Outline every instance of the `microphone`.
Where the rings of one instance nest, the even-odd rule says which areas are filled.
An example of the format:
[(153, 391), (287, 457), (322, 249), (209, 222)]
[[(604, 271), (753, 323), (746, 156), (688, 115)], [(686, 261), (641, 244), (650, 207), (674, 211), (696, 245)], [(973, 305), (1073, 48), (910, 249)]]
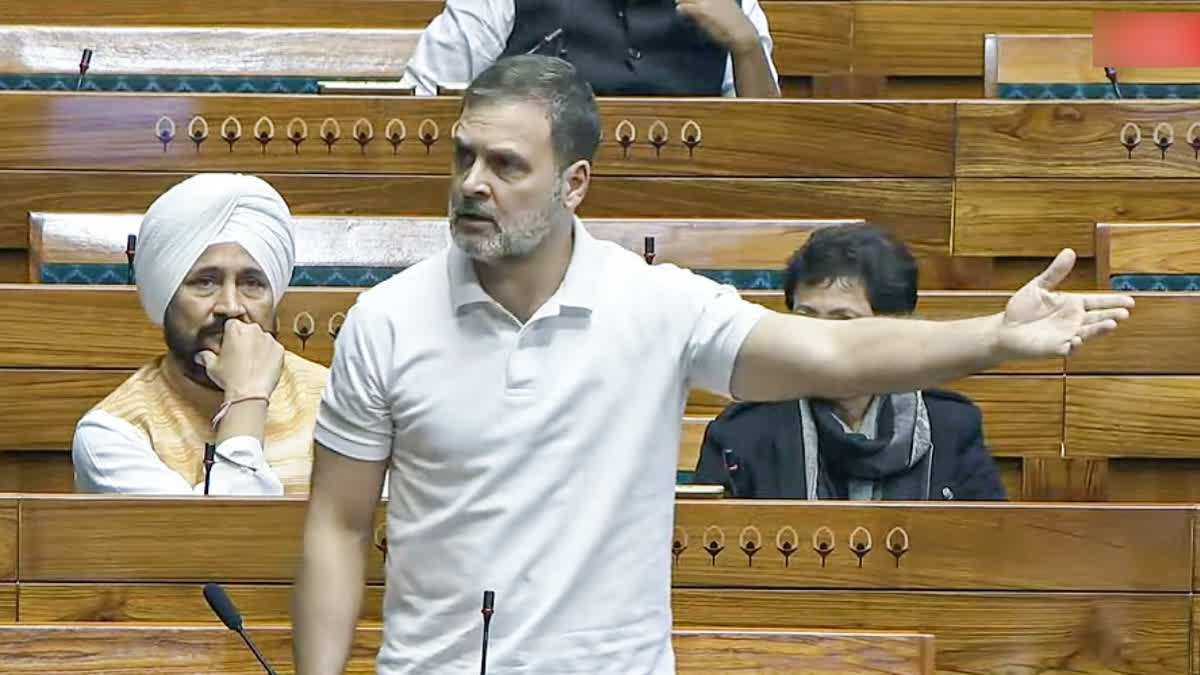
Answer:
[(729, 481), (731, 497), (736, 499), (739, 498), (737, 484), (737, 480), (735, 474), (740, 468), (740, 463), (738, 462), (733, 449), (725, 448), (723, 451), (723, 463), (727, 471)]
[(203, 594), (212, 611), (217, 615), (226, 627), (238, 633), (268, 674), (269, 675), (277, 675), (245, 631), (240, 613), (223, 588), (219, 584), (209, 583), (204, 586)]
[(481, 611), (483, 618), (483, 630), (481, 654), (481, 664), (480, 675), (486, 675), (487, 653), (489, 630), (490, 623), (494, 610), (494, 591), (486, 590), (483, 595), (483, 602)]
[(215, 460), (215, 444), (206, 442), (203, 462), (205, 475), (204, 486), (204, 490), (203, 495), (208, 496), (209, 494), (211, 473)]
[(137, 234), (129, 234), (127, 237), (127, 243), (125, 252), (127, 259), (127, 284), (132, 286), (135, 282), (134, 273), (134, 261), (136, 250), (136, 244)]
[(81, 60), (79, 66), (79, 78), (78, 78), (76, 90), (79, 90), (86, 74), (89, 68), (93, 53), (93, 50), (85, 48), (82, 53)]
[[(535, 46), (528, 50), (525, 55), (532, 55), (537, 53), (547, 46), (556, 41), (562, 36), (565, 31), (560, 27), (542, 37)], [(561, 47), (557, 51), (560, 56), (562, 51)]]
[(644, 236), (644, 251), (643, 256), (647, 264), (653, 264), (653, 261), (656, 256), (655, 249), (655, 236)]
[(1111, 84), (1115, 95), (1117, 99), (1122, 99), (1121, 92), (1118, 83), (1118, 78), (1117, 69), (1114, 67), (1104, 67), (1104, 71), (1107, 78)]

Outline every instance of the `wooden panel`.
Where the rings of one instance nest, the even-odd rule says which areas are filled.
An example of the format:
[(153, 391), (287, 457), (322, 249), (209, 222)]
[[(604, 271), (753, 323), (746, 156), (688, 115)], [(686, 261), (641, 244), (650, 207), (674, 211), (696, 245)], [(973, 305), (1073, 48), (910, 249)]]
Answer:
[[(925, 292), (920, 295), (916, 314), (917, 318), (940, 320), (953, 320), (974, 317), (1003, 311), (1011, 293), (1002, 292)], [(1063, 363), (1062, 359), (1044, 359), (1042, 360), (1005, 363), (989, 372), (998, 373), (1033, 373), (1046, 374), (1062, 372)]]
[(1038, 454), (1058, 454), (1061, 449), (1063, 410), (1063, 381), (1061, 377), (974, 376), (946, 384), (946, 388), (959, 392), (972, 398), (982, 411), (985, 439), (994, 456), (1022, 456)]
[(17, 595), (16, 584), (0, 584), (0, 621), (17, 621)]
[(1024, 460), (1020, 458), (1008, 457), (994, 458), (1008, 501), (1023, 501), (1022, 488), (1022, 481)]
[[(1109, 83), (1102, 66), (1095, 65), (1092, 48), (1092, 34), (1072, 35), (1003, 34), (995, 36), (997, 59), (997, 81), (1002, 84), (1085, 83)], [(1145, 83), (1164, 84), (1169, 83), (1190, 84), (1200, 80), (1200, 68), (1129, 68), (1121, 67), (1118, 80), (1122, 84)]]
[(18, 540), (19, 522), (18, 499), (0, 497), (0, 580), (15, 580), (18, 569)]
[(863, 633), (838, 635), (811, 633), (798, 633), (793, 635), (743, 631), (675, 631), (673, 639), (677, 673), (761, 672), (784, 673), (819, 672), (825, 675), (858, 675), (865, 672), (881, 672), (898, 675), (934, 675), (934, 637), (929, 635)]
[(707, 426), (712, 418), (706, 417), (685, 416), (682, 421), (682, 429), (679, 452), (678, 469), (682, 471), (696, 471), (700, 451)]
[[(786, 180), (695, 178), (680, 179), (599, 177), (592, 182), (588, 198), (580, 212), (586, 218), (861, 218), (884, 224), (917, 250), (946, 254), (950, 238), (951, 186), (949, 180), (923, 179)], [(0, 172), (0, 247), (26, 247), (28, 238), (28, 213), (68, 209), (83, 212), (143, 212), (160, 193), (185, 176), (161, 173), (60, 172)], [(405, 176), (262, 174), (284, 196), (295, 215), (398, 216), (445, 217), (449, 180), (441, 176)]]
[[(200, 500), (180, 499), (147, 500), (76, 497), (41, 497), (21, 500), (20, 569), (22, 581), (85, 581), (291, 582), (299, 563), (305, 500), (284, 498), (260, 501), (209, 498)], [(372, 549), (369, 553), (368, 579), (380, 582), (382, 554)]]
[[(19, 624), (0, 627), (0, 666), (6, 674), (44, 673), (47, 660), (52, 660), (57, 673), (124, 673), (148, 670), (166, 675), (211, 672), (217, 663), (223, 675), (255, 675), (262, 670), (235, 634), (221, 627), (176, 625), (154, 626), (90, 625), (83, 624), (36, 626)], [(864, 672), (863, 668), (900, 675), (925, 675), (933, 672), (926, 653), (933, 647), (930, 635), (816, 632), (707, 630), (682, 632), (673, 637), (678, 673), (696, 675), (729, 671), (732, 665), (742, 672), (820, 672), (835, 675)], [(359, 627), (356, 632), (345, 674), (373, 675), (380, 636), (379, 627)], [(291, 662), (291, 630), (282, 626), (259, 626), (252, 635), (268, 663), (283, 664)]]
[(70, 449), (75, 424), (83, 415), (127, 378), (132, 371), (110, 371), (0, 370), (0, 448), (5, 450), (54, 449)]
[(1067, 359), (1067, 372), (1077, 374), (1107, 374), (1111, 373), (1132, 374), (1162, 374), (1189, 375), (1200, 374), (1200, 355), (1195, 348), (1196, 335), (1200, 333), (1200, 293), (1135, 293), (1136, 306), (1114, 334), (1087, 343), (1076, 355)]
[(1046, 457), (1029, 457), (1024, 460), (1021, 475), (1021, 499), (1025, 501), (1060, 502), (1094, 502), (1105, 501), (1109, 463), (1107, 459), (1090, 457), (1070, 457), (1050, 456)]
[(23, 451), (11, 449), (0, 453), (0, 492), (27, 493), (74, 493), (74, 472), (71, 455), (61, 449), (46, 451)]
[(96, 5), (65, 0), (45, 0), (38, 2), (8, 2), (0, 4), (0, 24), (94, 25), (100, 17), (105, 26), (278, 26), (323, 28), (370, 27), (388, 28), (405, 27), (421, 28), (440, 12), (444, 4), (443, 0), (335, 0), (305, 2), (302, 8), (286, 0), (227, 0), (218, 6), (191, 2), (165, 4), (159, 0), (107, 0), (99, 17)]
[(1106, 270), (1108, 274), (1148, 273), (1153, 274), (1191, 274), (1200, 273), (1200, 224), (1196, 223), (1158, 224), (1097, 224), (1097, 237), (1105, 237), (1107, 241), (1107, 263)]
[(381, 78), (399, 79), (422, 31), (418, 30), (363, 28), (352, 29), (276, 28), (149, 27), (135, 29), (90, 23), (79, 26), (0, 26), (0, 72), (18, 74), (78, 74), (82, 44), (96, 50), (88, 75), (144, 75), (267, 76), (317, 77), (326, 79)]
[(1066, 453), (1117, 457), (1200, 458), (1200, 377), (1145, 376), (1141, 377), (1100, 377), (1072, 376), (1067, 378), (1066, 395), (1065, 438)]
[[(1188, 131), (1196, 122), (1200, 110), (1194, 102), (1166, 101), (1092, 101), (1028, 102), (1011, 101), (989, 103), (965, 101), (958, 102), (958, 122), (956, 174), (961, 177), (1054, 177), (1133, 178), (1194, 177), (1200, 174), (1200, 165), (1187, 141)], [(1160, 139), (1173, 133), (1174, 144), (1163, 156), (1155, 145), (1155, 130), (1161, 126)], [(1140, 129), (1140, 143), (1130, 156), (1122, 142), (1126, 135), (1135, 138)], [(1195, 138), (1200, 127), (1191, 130)]]
[[(674, 587), (868, 588), (902, 589), (1134, 591), (1187, 591), (1192, 583), (1191, 543), (1192, 507), (1138, 507), (996, 504), (893, 503), (824, 503), (819, 505), (783, 502), (677, 502), (675, 540), (686, 547), (675, 559)], [(872, 542), (861, 562), (851, 548), (854, 543), (865, 544), (869, 535)], [(901, 547), (906, 532), (910, 544), (897, 563), (890, 546)], [(823, 560), (815, 546), (832, 541), (833, 551)], [(742, 549), (749, 541), (761, 555), (749, 556)], [(784, 543), (791, 543), (794, 555), (784, 556)]]
[(850, 72), (851, 52), (851, 28), (852, 14), (850, 2), (819, 2), (784, 0), (774, 0), (761, 3), (768, 20), (771, 36), (774, 42), (773, 61), (781, 77), (846, 73)]
[(1107, 501), (1115, 502), (1200, 503), (1200, 459), (1167, 459), (1111, 458), (1106, 461), (1108, 467), (1105, 492)]
[[(654, 262), (703, 269), (778, 269), (787, 255), (805, 242), (814, 229), (863, 221), (712, 219), (588, 219), (587, 228), (597, 238), (615, 242), (640, 255), (645, 255), (645, 237), (654, 237)], [(296, 266), (408, 267), (446, 248), (451, 243), (446, 219), (411, 217), (368, 218), (339, 216), (295, 216)], [(138, 233), (142, 214), (37, 212), (30, 214), (31, 281), (40, 281), (40, 270), (45, 263), (126, 263), (127, 236)]]
[[(165, 622), (188, 623), (220, 623), (202, 596), (202, 584), (70, 584), (22, 583), (20, 588), (21, 622), (28, 623), (100, 622), (146, 623)], [(247, 624), (289, 623), (292, 587), (288, 585), (252, 585), (230, 584), (225, 587)], [(382, 622), (383, 587), (379, 585), (366, 586), (360, 614), (361, 621)]]
[(928, 632), (935, 635), (937, 672), (949, 675), (982, 674), (996, 675), (1081, 673), (1098, 674), (1178, 675), (1187, 672), (1191, 601), (1185, 594), (971, 593), (957, 592), (685, 590), (678, 589), (673, 592), (673, 613), (677, 626), (702, 625), (718, 620), (728, 624), (757, 628), (791, 627), (797, 623), (836, 631), (870, 625), (871, 629)]
[[(0, 98), (0, 168), (282, 172), (350, 171), (359, 173), (444, 174), (450, 165), (450, 138), (460, 102), (451, 98), (303, 96), (122, 95), (15, 92)], [(600, 105), (604, 136), (595, 158), (598, 175), (645, 175), (949, 177), (952, 169), (953, 103), (837, 102), (789, 100), (635, 99), (604, 99)], [(206, 119), (210, 135), (197, 149), (187, 134), (193, 116)], [(256, 124), (264, 116), (275, 122), (277, 138), (264, 147), (257, 141)], [(308, 125), (309, 138), (294, 149), (288, 128), (297, 117)], [(155, 134), (171, 126), (161, 118), (173, 121), (177, 135), (164, 147)], [(407, 126), (407, 138), (394, 150), (389, 138), (400, 131), (397, 119)], [(241, 124), (243, 138), (229, 146), (221, 129), (233, 134), (237, 128), (231, 117)], [(340, 124), (340, 140), (327, 147), (323, 139), (336, 131), (329, 118)], [(374, 139), (359, 147), (358, 132), (368, 133), (367, 124), (373, 125)], [(691, 151), (683, 144), (689, 136), (700, 143)], [(633, 139), (628, 152), (621, 146), (621, 138)], [(653, 145), (657, 137), (665, 143), (659, 150)]]
[(1176, 11), (1197, 11), (1200, 2), (1140, 2), (1095, 0), (1091, 2), (1009, 0), (1000, 2), (973, 1), (959, 2), (894, 1), (883, 0), (854, 2), (854, 46), (853, 69), (857, 73), (911, 75), (983, 75), (983, 37), (985, 33), (1090, 33), (1094, 11), (1129, 9), (1148, 10), (1171, 8)]
[(1200, 191), (1200, 180), (1111, 180), (1089, 179), (1007, 180), (959, 179), (955, 185), (955, 219), (953, 250), (956, 255), (1035, 256), (1052, 256), (1064, 247), (1071, 247), (1081, 256), (1093, 256), (1093, 231), (1096, 223), (1112, 222), (1181, 221), (1197, 217), (1193, 195)]

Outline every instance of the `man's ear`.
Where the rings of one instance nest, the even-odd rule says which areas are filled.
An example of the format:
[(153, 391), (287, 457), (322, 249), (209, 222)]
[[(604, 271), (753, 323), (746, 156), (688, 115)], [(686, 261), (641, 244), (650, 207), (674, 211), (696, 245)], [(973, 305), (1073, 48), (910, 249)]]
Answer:
[(592, 168), (589, 160), (579, 160), (571, 165), (564, 171), (563, 180), (565, 187), (563, 198), (565, 206), (572, 211), (576, 210), (581, 204), (586, 196), (589, 187)]

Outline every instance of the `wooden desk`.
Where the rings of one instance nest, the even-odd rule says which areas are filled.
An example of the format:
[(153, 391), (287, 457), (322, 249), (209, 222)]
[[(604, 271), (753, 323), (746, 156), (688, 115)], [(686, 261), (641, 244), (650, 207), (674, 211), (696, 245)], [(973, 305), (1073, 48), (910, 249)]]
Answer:
[[(226, 675), (259, 675), (261, 668), (236, 634), (219, 627), (178, 625), (0, 625), (0, 667), (6, 674), (45, 673), (49, 662), (56, 673), (119, 674), (145, 670), (168, 675), (218, 671)], [(895, 633), (748, 630), (681, 630), (673, 635), (677, 670), (681, 675), (731, 672), (816, 673), (827, 675), (856, 675), (867, 672), (895, 675), (933, 675), (933, 639), (931, 635)], [(267, 660), (281, 673), (292, 673), (291, 630), (285, 626), (261, 626), (249, 631)], [(376, 626), (357, 629), (346, 674), (374, 675), (375, 654), (382, 634)]]

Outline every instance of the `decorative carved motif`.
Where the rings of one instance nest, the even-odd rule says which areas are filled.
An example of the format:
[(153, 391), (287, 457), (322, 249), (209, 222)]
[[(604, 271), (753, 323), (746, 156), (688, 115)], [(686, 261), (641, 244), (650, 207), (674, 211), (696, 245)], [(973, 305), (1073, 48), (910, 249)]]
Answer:
[(776, 532), (776, 548), (784, 558), (784, 567), (790, 567), (790, 557), (798, 551), (798, 535), (794, 528), (790, 526), (785, 526)]
[(419, 139), (426, 148), (426, 155), (430, 154), (432, 146), (439, 140), (440, 132), (438, 125), (434, 120), (427, 118), (420, 123), (418, 130), (418, 135)]
[(328, 322), (328, 333), (332, 339), (336, 340), (346, 318), (344, 313), (339, 311), (334, 313), (330, 318)]
[(163, 116), (158, 119), (155, 125), (155, 134), (158, 139), (163, 145), (163, 152), (165, 153), (170, 142), (175, 138), (177, 130), (175, 123), (170, 117)]
[(315, 334), (315, 320), (310, 313), (306, 311), (302, 311), (295, 316), (293, 323), (293, 333), (301, 341), (301, 352), (305, 349), (307, 341)]
[(192, 140), (196, 147), (196, 152), (199, 152), (200, 146), (209, 136), (209, 127), (207, 122), (202, 116), (193, 116), (189, 122), (187, 129), (189, 138)]
[(393, 148), (393, 155), (397, 154), (400, 144), (407, 138), (407, 131), (406, 126), (402, 120), (395, 118), (391, 118), (387, 123), (385, 130), (385, 136)]
[(661, 149), (669, 142), (669, 131), (665, 123), (660, 120), (656, 120), (650, 127), (648, 135), (648, 142), (655, 148), (656, 158), (661, 157)]
[(860, 525), (850, 534), (849, 544), (851, 552), (855, 554), (858, 559), (858, 566), (862, 569), (864, 557), (872, 550), (873, 543), (870, 531)]
[(896, 563), (896, 568), (899, 568), (900, 560), (904, 554), (908, 552), (910, 543), (909, 536), (906, 530), (900, 526), (896, 526), (889, 530), (885, 539), (885, 544), (889, 552), (894, 556)]
[(1174, 142), (1174, 127), (1165, 121), (1155, 126), (1153, 133), (1153, 138), (1155, 145), (1159, 148), (1162, 159), (1165, 159), (1165, 153)]
[(632, 123), (628, 120), (622, 120), (617, 124), (615, 135), (617, 141), (623, 149), (623, 158), (628, 159), (630, 149), (636, 141), (636, 129)]
[(267, 145), (275, 138), (276, 130), (275, 126), (272, 120), (266, 116), (261, 116), (255, 123), (253, 131), (255, 139), (260, 143), (262, 154), (266, 154)]
[(1128, 156), (1131, 160), (1133, 150), (1140, 144), (1142, 137), (1140, 126), (1132, 122), (1127, 122), (1122, 128), (1120, 134), (1120, 141), (1123, 147), (1127, 150)]
[(221, 125), (220, 130), (222, 139), (226, 141), (229, 146), (229, 152), (233, 153), (233, 146), (241, 139), (243, 130), (240, 122), (235, 116), (227, 116)]
[(681, 126), (681, 141), (686, 148), (687, 146), (689, 153), (689, 160), (693, 157), (695, 148), (700, 145), (702, 138), (702, 130), (698, 123), (693, 120), (688, 120)]
[(823, 526), (814, 531), (812, 538), (813, 550), (820, 556), (822, 569), (826, 566), (827, 557), (832, 554), (836, 547), (836, 539), (832, 530), (827, 526)]
[(294, 144), (294, 153), (298, 154), (300, 145), (308, 138), (309, 130), (307, 122), (301, 118), (296, 117), (289, 121), (286, 132), (289, 140)]
[(719, 526), (712, 525), (705, 529), (703, 536), (704, 546), (704, 550), (711, 556), (711, 565), (715, 567), (715, 561), (717, 557), (725, 548), (726, 539), (723, 531)]
[(327, 145), (327, 154), (331, 154), (333, 145), (341, 138), (341, 129), (340, 124), (335, 118), (326, 118), (322, 123), (319, 130), (320, 139)]
[(676, 567), (678, 567), (680, 556), (687, 550), (689, 541), (687, 533), (682, 527), (676, 526), (674, 529), (674, 537), (672, 545), (672, 553)]
[(374, 128), (371, 122), (364, 118), (359, 118), (355, 123), (352, 132), (354, 139), (360, 146), (360, 150), (361, 154), (365, 155), (365, 149), (367, 145), (374, 137)]
[(753, 526), (746, 526), (742, 530), (739, 536), (739, 548), (747, 557), (749, 567), (753, 567), (753, 557), (762, 550), (762, 536), (759, 530)]

